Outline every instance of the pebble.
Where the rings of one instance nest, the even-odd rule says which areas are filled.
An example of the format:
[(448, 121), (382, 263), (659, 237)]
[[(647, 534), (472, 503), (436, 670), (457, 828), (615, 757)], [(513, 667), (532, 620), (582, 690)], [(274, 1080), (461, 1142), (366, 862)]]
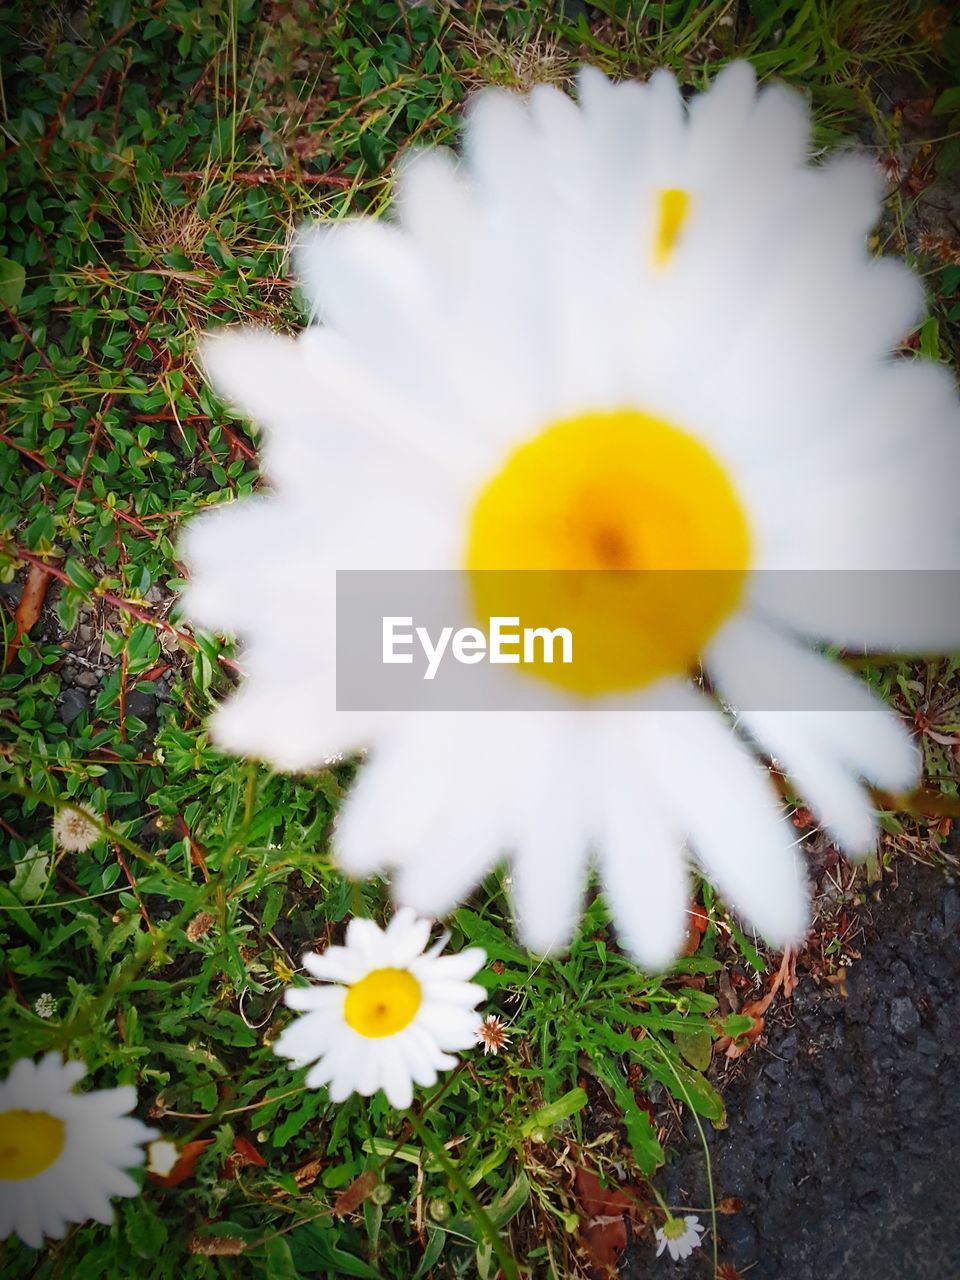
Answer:
[(903, 1038), (914, 1036), (919, 1029), (920, 1023), (919, 1013), (913, 1001), (908, 997), (897, 997), (891, 1002), (890, 1013), (890, 1023), (896, 1034)]
[(93, 670), (87, 669), (79, 671), (75, 678), (75, 684), (84, 689), (91, 690), (98, 687), (100, 679), (99, 673)]
[(142, 720), (147, 720), (156, 712), (157, 700), (154, 695), (141, 692), (135, 690), (127, 694), (125, 702), (126, 713)]
[(89, 701), (86, 695), (82, 690), (75, 688), (67, 688), (61, 698), (58, 715), (64, 725), (69, 726), (82, 713), (89, 710)]

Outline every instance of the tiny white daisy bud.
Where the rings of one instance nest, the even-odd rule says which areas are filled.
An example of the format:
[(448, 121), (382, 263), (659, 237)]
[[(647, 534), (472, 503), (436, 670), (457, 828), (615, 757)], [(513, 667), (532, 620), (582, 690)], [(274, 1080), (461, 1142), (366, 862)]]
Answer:
[(57, 810), (53, 826), (53, 834), (55, 843), (66, 852), (84, 852), (93, 846), (100, 837), (100, 832), (95, 820), (98, 816), (89, 806), (68, 804)]
[(477, 1043), (483, 1046), (484, 1055), (492, 1054), (496, 1056), (505, 1048), (509, 1046), (510, 1038), (506, 1032), (505, 1025), (497, 1015), (488, 1015), (477, 1029), (476, 1034)]
[(175, 1166), (179, 1157), (178, 1147), (168, 1139), (159, 1139), (150, 1143), (147, 1148), (147, 1171), (159, 1177), (167, 1177)]
[(34, 1011), (38, 1017), (46, 1019), (52, 1017), (56, 1011), (57, 1002), (51, 993), (45, 991), (37, 999), (34, 1004)]

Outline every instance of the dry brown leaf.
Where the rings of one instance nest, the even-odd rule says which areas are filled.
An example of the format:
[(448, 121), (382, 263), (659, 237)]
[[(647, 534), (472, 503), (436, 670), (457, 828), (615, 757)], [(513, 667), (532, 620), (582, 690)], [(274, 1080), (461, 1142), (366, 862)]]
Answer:
[(266, 1162), (251, 1142), (243, 1136), (237, 1135), (234, 1140), (233, 1150), (227, 1157), (220, 1175), (229, 1178), (248, 1165), (265, 1166)]
[(301, 1188), (305, 1188), (310, 1186), (315, 1182), (321, 1171), (324, 1163), (319, 1159), (315, 1159), (294, 1170), (292, 1175), (297, 1186)]
[(611, 1276), (619, 1274), (617, 1266), (621, 1254), (626, 1247), (627, 1241), (626, 1225), (623, 1216), (593, 1219), (588, 1225), (582, 1239), (594, 1267)]
[(719, 1214), (726, 1215), (732, 1215), (741, 1211), (743, 1207), (743, 1203), (739, 1198), (732, 1196), (725, 1196), (718, 1201), (716, 1205), (716, 1209)]
[(188, 1238), (188, 1249), (191, 1254), (206, 1256), (236, 1256), (242, 1254), (246, 1248), (246, 1243), (241, 1238), (225, 1236), (203, 1236), (196, 1234)]
[(368, 1170), (357, 1177), (338, 1197), (334, 1204), (332, 1211), (335, 1216), (344, 1216), (355, 1211), (371, 1193), (378, 1182), (378, 1174), (373, 1170)]
[(574, 1191), (586, 1221), (581, 1237), (583, 1245), (588, 1254), (595, 1273), (600, 1276), (611, 1276), (617, 1274), (616, 1269), (619, 1258), (627, 1244), (626, 1215), (643, 1218), (642, 1206), (635, 1188), (602, 1187), (597, 1176), (589, 1169), (578, 1165), (574, 1180)]
[(38, 620), (52, 575), (44, 566), (31, 562), (14, 617), (14, 632), (12, 642), (7, 652), (4, 670), (9, 665), (16, 653), (24, 636), (28, 634)]
[(735, 1041), (728, 1039), (718, 1042), (717, 1048), (725, 1048), (726, 1056), (731, 1059), (739, 1058), (760, 1035), (764, 1027), (764, 1016), (778, 990), (782, 987), (785, 998), (790, 999), (797, 985), (796, 966), (796, 951), (789, 949), (784, 952), (779, 970), (773, 979), (768, 990), (762, 999), (749, 1002), (743, 1006), (741, 1013), (754, 1018), (754, 1025)]
[(212, 1139), (202, 1139), (185, 1143), (179, 1150), (179, 1157), (168, 1175), (164, 1176), (149, 1173), (148, 1178), (155, 1183), (164, 1187), (174, 1187), (192, 1175), (199, 1157), (205, 1148), (211, 1144)]

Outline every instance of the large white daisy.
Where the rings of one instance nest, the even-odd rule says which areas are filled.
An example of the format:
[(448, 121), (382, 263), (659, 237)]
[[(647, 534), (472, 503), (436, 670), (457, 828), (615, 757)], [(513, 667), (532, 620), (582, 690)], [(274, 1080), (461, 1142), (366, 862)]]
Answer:
[(141, 1189), (127, 1171), (144, 1163), (143, 1145), (157, 1134), (128, 1114), (138, 1103), (133, 1085), (75, 1095), (73, 1088), (87, 1072), (82, 1061), (63, 1062), (59, 1053), (49, 1053), (37, 1063), (25, 1058), (18, 1061), (0, 1087), (0, 1240), (16, 1232), (27, 1245), (40, 1249), (44, 1237), (63, 1238), (67, 1224), (93, 1219), (106, 1225), (113, 1221), (112, 1196), (135, 1197)]
[(367, 1097), (382, 1089), (393, 1106), (404, 1109), (412, 1103), (413, 1085), (428, 1086), (436, 1082), (439, 1071), (457, 1065), (452, 1052), (473, 1046), (481, 1019), (475, 1008), (484, 995), (484, 987), (469, 981), (482, 966), (486, 954), (478, 947), (442, 957), (444, 939), (425, 951), (432, 924), (408, 909), (398, 910), (384, 930), (371, 920), (355, 918), (348, 924), (344, 946), (329, 946), (322, 954), (308, 953), (302, 958), (305, 969), (325, 985), (289, 988), (284, 996), (288, 1006), (304, 1014), (286, 1027), (273, 1045), (275, 1052), (301, 1066), (314, 1063), (306, 1077), (308, 1087), (328, 1085), (331, 1099), (338, 1103), (354, 1092)]
[[(596, 862), (623, 942), (647, 966), (668, 962), (684, 936), (691, 854), (732, 906), (774, 944), (795, 942), (807, 926), (807, 885), (793, 834), (755, 749), (778, 760), (839, 844), (854, 855), (869, 851), (876, 834), (867, 782), (892, 790), (912, 785), (918, 764), (907, 732), (868, 690), (811, 645), (942, 648), (960, 641), (956, 595), (933, 617), (871, 571), (956, 568), (960, 520), (952, 492), (960, 439), (953, 383), (944, 368), (890, 354), (923, 313), (922, 286), (901, 262), (871, 259), (866, 236), (879, 211), (880, 180), (868, 159), (847, 154), (810, 166), (808, 111), (798, 94), (776, 85), (758, 93), (750, 66), (736, 62), (686, 106), (670, 74), (616, 86), (589, 68), (580, 77), (579, 106), (554, 88), (480, 94), (469, 111), (463, 163), (441, 150), (421, 154), (401, 170), (393, 220), (360, 218), (308, 230), (297, 247), (299, 274), (318, 321), (294, 339), (260, 330), (228, 331), (206, 340), (202, 356), (215, 388), (264, 428), (263, 466), (273, 491), (193, 522), (183, 547), (193, 575), (185, 606), (197, 623), (242, 636), (246, 683), (214, 716), (213, 731), (222, 746), (296, 771), (321, 766), (329, 753), (367, 747), (371, 752), (340, 818), (335, 851), (351, 874), (392, 867), (398, 900), (441, 916), (500, 858), (508, 857), (519, 929), (531, 948), (562, 946), (577, 917), (589, 860)], [(551, 713), (345, 715), (336, 711), (334, 573), (335, 569), (705, 569), (666, 633), (643, 607), (614, 617), (613, 642), (585, 688), (551, 677)], [(726, 706), (741, 708), (736, 725), (688, 679), (698, 657)], [(902, 592), (925, 583), (903, 573)]]

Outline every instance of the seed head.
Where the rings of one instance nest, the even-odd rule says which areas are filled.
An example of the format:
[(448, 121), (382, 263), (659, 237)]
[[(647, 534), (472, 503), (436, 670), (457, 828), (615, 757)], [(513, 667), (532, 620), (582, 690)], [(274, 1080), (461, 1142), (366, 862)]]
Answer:
[(59, 847), (68, 852), (84, 852), (93, 846), (100, 837), (100, 832), (95, 822), (97, 816), (90, 807), (70, 804), (59, 808), (54, 819), (53, 830), (54, 841)]
[(484, 1055), (491, 1054), (495, 1056), (503, 1049), (509, 1046), (510, 1038), (507, 1034), (503, 1023), (497, 1015), (491, 1015), (485, 1018), (476, 1032), (477, 1043), (483, 1046)]

